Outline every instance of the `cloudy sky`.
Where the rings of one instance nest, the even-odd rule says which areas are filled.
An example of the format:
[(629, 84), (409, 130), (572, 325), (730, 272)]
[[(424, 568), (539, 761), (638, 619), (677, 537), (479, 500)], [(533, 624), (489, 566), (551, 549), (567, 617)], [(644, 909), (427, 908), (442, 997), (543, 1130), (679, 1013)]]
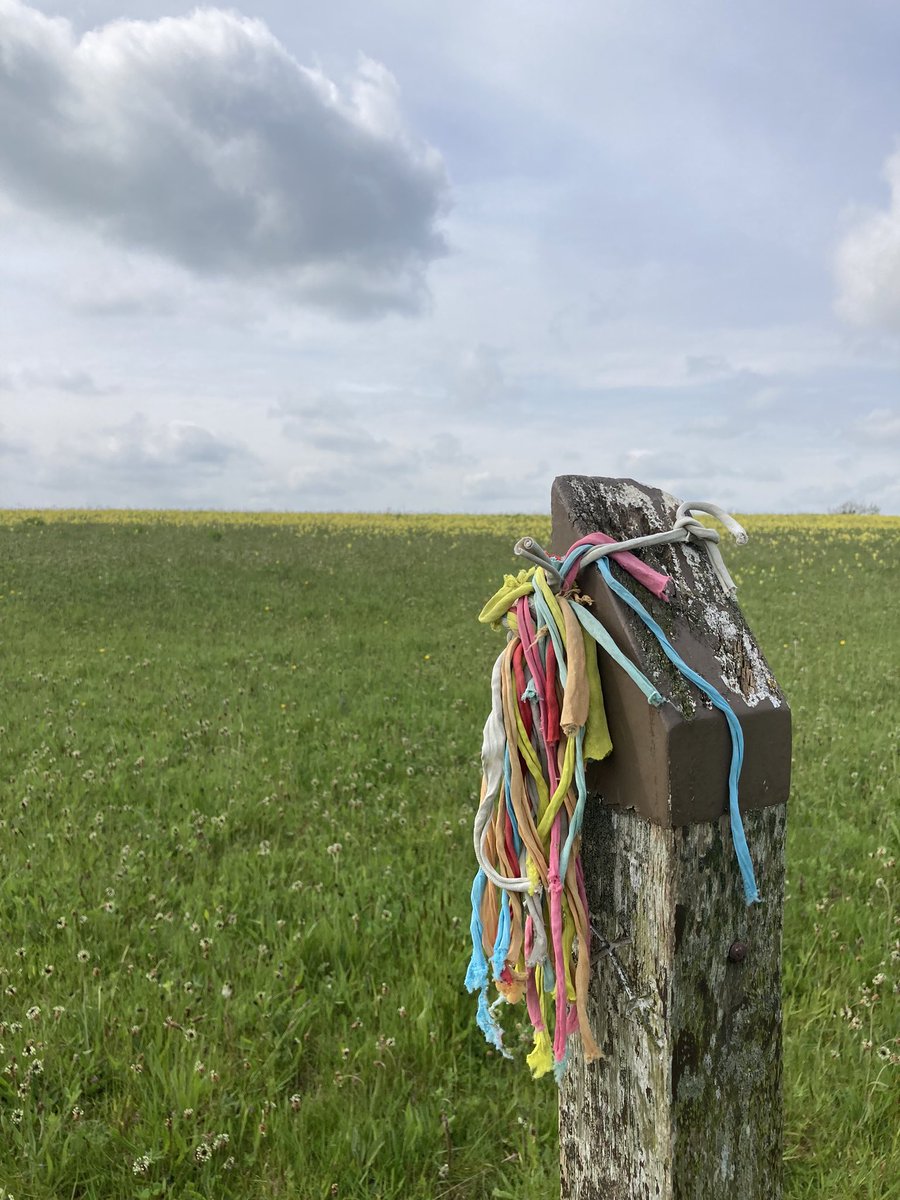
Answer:
[(900, 513), (900, 10), (894, 0), (764, 0), (745, 6), (713, 0), (460, 0), (441, 5), (415, 0), (241, 0), (236, 8), (197, 7), (179, 0), (0, 0), (0, 506), (94, 506), (493, 511), (546, 509), (552, 477), (569, 472), (628, 476), (743, 511), (822, 511), (851, 499)]

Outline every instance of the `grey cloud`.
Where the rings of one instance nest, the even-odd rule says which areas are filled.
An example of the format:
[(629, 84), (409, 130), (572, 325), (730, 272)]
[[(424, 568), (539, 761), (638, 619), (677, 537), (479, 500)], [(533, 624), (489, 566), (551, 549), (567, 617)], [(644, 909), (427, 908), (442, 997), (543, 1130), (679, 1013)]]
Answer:
[(119, 391), (118, 386), (99, 384), (90, 372), (80, 368), (65, 368), (61, 369), (44, 366), (38, 367), (26, 364), (14, 366), (0, 372), (0, 390), (15, 392), (26, 392), (32, 389), (50, 389), (77, 395), (98, 396), (113, 394)]
[(301, 449), (317, 456), (316, 464), (295, 468), (292, 479), (303, 478), (302, 487), (308, 487), (306, 480), (322, 469), (321, 456), (325, 456), (329, 473), (343, 474), (345, 482), (348, 473), (366, 475), (389, 472), (393, 475), (408, 473), (416, 466), (420, 457), (417, 452), (387, 438), (373, 434), (366, 425), (364, 415), (355, 407), (335, 395), (316, 399), (281, 399), (270, 410), (269, 416), (282, 421), (283, 436), (297, 443)]
[(192, 469), (204, 473), (215, 473), (234, 460), (247, 461), (252, 457), (244, 447), (219, 437), (203, 427), (187, 422), (175, 421), (154, 425), (140, 412), (125, 422), (105, 429), (98, 441), (85, 448), (80, 457), (84, 464), (100, 468), (107, 473), (128, 476), (163, 476)]
[(41, 497), (40, 502), (77, 507), (109, 506), (142, 507), (222, 506), (241, 489), (244, 479), (257, 468), (256, 458), (245, 446), (222, 437), (198, 425), (178, 421), (154, 423), (139, 412), (126, 421), (49, 446), (35, 447), (21, 464), (18, 482), (10, 481), (15, 493), (12, 503), (33, 502), (32, 497)]
[(0, 457), (22, 459), (30, 455), (31, 451), (31, 447), (23, 440), (15, 437), (11, 437), (7, 435), (2, 425), (0, 425)]
[(733, 368), (727, 360), (717, 355), (688, 355), (685, 359), (685, 366), (688, 376), (692, 378), (728, 375), (732, 374)]
[(197, 9), (187, 16), (153, 21), (118, 20), (76, 39), (68, 20), (48, 18), (17, 0), (0, 0), (0, 167), (8, 193), (33, 208), (86, 226), (125, 245), (154, 252), (196, 273), (272, 284), (299, 300), (355, 316), (420, 309), (427, 294), (423, 275), (429, 262), (446, 250), (436, 223), (447, 202), (448, 188), (440, 155), (411, 136), (400, 119), (397, 84), (384, 66), (364, 58), (348, 87), (342, 90), (319, 70), (300, 65), (261, 21), (216, 9)]
[(479, 407), (495, 402), (504, 395), (506, 382), (497, 350), (480, 343), (463, 354), (452, 390), (454, 399), (469, 407)]
[(505, 463), (497, 469), (476, 470), (463, 474), (460, 480), (460, 493), (466, 500), (488, 505), (495, 508), (501, 504), (515, 510), (529, 507), (528, 496), (542, 498), (548, 494), (552, 476), (545, 462), (538, 462), (525, 469), (516, 470)]
[(684, 481), (705, 480), (727, 473), (727, 465), (707, 457), (687, 455), (679, 447), (673, 447), (663, 451), (636, 449), (627, 452), (622, 461), (622, 472), (629, 476), (638, 475), (642, 477), (667, 481)]
[(62, 371), (53, 378), (53, 384), (58, 390), (80, 395), (102, 395), (119, 389), (99, 386), (89, 372), (81, 370)]
[(178, 310), (180, 302), (177, 292), (134, 284), (119, 284), (113, 283), (105, 286), (93, 284), (90, 288), (73, 289), (68, 298), (69, 306), (76, 312), (98, 317), (170, 316)]
[(139, 412), (123, 423), (52, 442), (44, 436), (31, 442), (6, 436), (0, 427), (0, 458), (5, 462), (0, 477), (0, 504), (16, 506), (62, 505), (68, 507), (239, 507), (252, 480), (261, 474), (260, 465), (250, 449), (200, 426), (184, 422), (152, 422)]
[(900, 444), (900, 409), (879, 408), (871, 411), (853, 425), (849, 431), (855, 439), (878, 446)]
[(747, 423), (744, 419), (738, 420), (728, 414), (711, 414), (698, 416), (688, 419), (681, 427), (681, 432), (689, 437), (701, 439), (730, 440), (742, 437), (746, 434)]

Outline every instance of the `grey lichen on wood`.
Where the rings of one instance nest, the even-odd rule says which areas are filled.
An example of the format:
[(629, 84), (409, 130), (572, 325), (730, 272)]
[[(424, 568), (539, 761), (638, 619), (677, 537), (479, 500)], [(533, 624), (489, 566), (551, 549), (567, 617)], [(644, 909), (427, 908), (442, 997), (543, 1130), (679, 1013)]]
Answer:
[[(777, 707), (784, 701), (776, 682), (734, 598), (726, 596), (702, 547), (684, 543), (649, 547), (640, 552), (643, 561), (673, 578), (676, 587), (670, 602), (658, 601), (636, 586), (624, 572), (617, 574), (623, 584), (633, 590), (672, 639), (687, 630), (707, 635), (713, 645), (724, 686), (752, 705), (766, 698)], [(633, 480), (563, 475), (554, 482), (554, 513), (561, 524), (582, 535), (601, 529), (620, 540), (671, 530), (680, 501), (661, 489), (648, 488)], [(673, 665), (662, 655), (652, 635), (636, 624), (635, 631), (647, 659), (657, 670), (657, 679), (669, 699), (680, 706), (685, 716), (694, 711), (696, 700)]]
[[(579, 576), (579, 585), (592, 601), (593, 611), (626, 655), (632, 658), (665, 698), (663, 707), (649, 711), (634, 687), (607, 655), (600, 655), (600, 672), (614, 749), (612, 757), (590, 768), (589, 781), (604, 803), (633, 808), (655, 822), (674, 825), (717, 818), (726, 810), (731, 742), (721, 712), (673, 665), (643, 621), (612, 594), (591, 566)], [(779, 804), (787, 799), (790, 775), (790, 710), (735, 600), (724, 591), (703, 547), (683, 543), (645, 547), (640, 558), (675, 581), (670, 601), (659, 600), (640, 587), (612, 560), (611, 569), (623, 586), (632, 591), (664, 631), (676, 652), (729, 702), (742, 727), (746, 748), (741, 794), (742, 809)], [(672, 530), (679, 502), (668, 493), (627, 480), (564, 475), (553, 482), (551, 550), (561, 555), (577, 539), (598, 529), (619, 540)]]
[[(592, 926), (606, 943), (628, 940), (598, 955), (589, 998), (589, 1015), (605, 1059), (587, 1066), (576, 1047), (560, 1093), (561, 1194), (567, 1200), (775, 1200), (781, 1196), (781, 1031), (780, 976), (785, 805), (746, 814), (747, 835), (771, 900), (748, 908), (744, 903), (727, 828), (713, 822), (667, 830), (632, 813), (593, 804), (585, 819), (585, 873)], [(730, 962), (727, 952), (734, 942), (744, 942), (748, 951), (743, 962)]]

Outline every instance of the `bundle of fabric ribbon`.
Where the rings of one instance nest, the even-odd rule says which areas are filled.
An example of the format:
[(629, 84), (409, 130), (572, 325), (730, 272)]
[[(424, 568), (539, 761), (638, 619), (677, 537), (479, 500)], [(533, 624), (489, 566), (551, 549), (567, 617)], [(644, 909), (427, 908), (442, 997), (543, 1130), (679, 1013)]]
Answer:
[[(466, 976), (467, 990), (478, 993), (477, 1022), (489, 1042), (508, 1058), (496, 1006), (524, 1001), (533, 1029), (533, 1049), (526, 1059), (536, 1079), (552, 1070), (559, 1083), (566, 1068), (568, 1038), (580, 1034), (586, 1060), (602, 1057), (588, 1023), (586, 1007), (590, 967), (591, 930), (580, 853), (580, 832), (587, 795), (585, 763), (605, 758), (612, 750), (598, 669), (597, 646), (617, 661), (652, 706), (665, 702), (655, 685), (623, 654), (589, 607), (590, 599), (578, 591), (577, 580), (584, 556), (590, 554), (607, 586), (640, 617), (674, 665), (724, 713), (733, 739), (729, 787), (732, 836), (748, 903), (759, 899), (738, 807), (737, 784), (743, 753), (741, 727), (724, 698), (683, 661), (642, 603), (612, 575), (606, 554), (655, 597), (668, 601), (673, 582), (628, 551), (599, 551), (617, 543), (601, 532), (576, 541), (563, 560), (552, 559), (527, 539), (539, 554), (526, 555), (539, 564), (509, 576), (481, 612), (479, 620), (507, 631), (507, 644), (493, 665), (490, 712), (483, 732), (481, 798), (473, 828), (478, 868), (472, 887), (472, 954)], [(492, 1004), (487, 1000), (491, 975), (498, 995)]]

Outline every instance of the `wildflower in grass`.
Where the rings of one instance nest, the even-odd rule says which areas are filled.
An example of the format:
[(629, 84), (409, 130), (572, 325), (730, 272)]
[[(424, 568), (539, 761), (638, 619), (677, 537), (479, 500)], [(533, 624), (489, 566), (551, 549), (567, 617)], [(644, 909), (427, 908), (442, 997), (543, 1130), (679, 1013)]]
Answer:
[(229, 982), (226, 981), (222, 986), (221, 991), (222, 998), (228, 999), (232, 998), (234, 992), (233, 985)]
[(209, 1145), (205, 1143), (201, 1143), (195, 1148), (194, 1155), (196, 1162), (201, 1164), (209, 1161), (212, 1156), (212, 1151)]
[(335, 843), (327, 847), (327, 853), (336, 861), (342, 850), (342, 844), (336, 841)]
[(194, 1066), (194, 1071), (196, 1075), (202, 1076), (206, 1073), (206, 1065), (201, 1061), (197, 1060)]
[(289, 1101), (291, 1108), (295, 1112), (299, 1110), (301, 1106), (302, 1098), (300, 1094), (296, 1093), (291, 1095)]
[(25, 959), (27, 952), (25, 946), (20, 946), (15, 950), (16, 956), (20, 959)]
[(56, 928), (59, 930), (64, 930), (67, 926), (67, 921), (65, 916), (62, 916), (57, 919), (56, 924)]
[(19, 1108), (12, 1111), (10, 1115), (13, 1125), (20, 1126), (24, 1117), (24, 1111), (20, 1108)]
[(879, 1059), (883, 1061), (888, 1061), (891, 1057), (891, 1053), (889, 1047), (883, 1045), (878, 1047), (876, 1053)]
[(230, 1156), (222, 1163), (222, 1170), (229, 1171), (234, 1169), (236, 1162), (234, 1156)]
[(190, 1042), (195, 1041), (198, 1035), (196, 1029), (189, 1027), (183, 1028), (183, 1034), (186, 1040)]
[(27, 1010), (26, 1015), (27, 1019), (33, 1021), (37, 1020), (41, 1014), (40, 1006), (34, 1005)]
[(55, 968), (53, 964), (45, 964), (43, 968), (43, 972), (44, 976), (48, 977), (54, 975)]
[(80, 1106), (76, 1104), (73, 1107), (71, 1111), (71, 1119), (76, 1122), (82, 1119), (84, 1112)]
[(861, 1044), (861, 1047), (864, 1052), (868, 1052), (872, 1050), (873, 1045), (872, 1041), (868, 1039), (864, 1039)]
[(188, 1120), (192, 1119), (194, 1115), (194, 1110), (191, 1106), (183, 1110), (183, 1119)]
[(264, 840), (259, 843), (257, 852), (258, 856), (268, 856), (271, 852), (270, 841)]
[(221, 1133), (216, 1135), (211, 1145), (216, 1152), (226, 1147), (230, 1141), (230, 1136), (226, 1133)]
[(147, 1153), (133, 1160), (132, 1168), (133, 1174), (137, 1176), (147, 1175), (151, 1164), (151, 1157)]

